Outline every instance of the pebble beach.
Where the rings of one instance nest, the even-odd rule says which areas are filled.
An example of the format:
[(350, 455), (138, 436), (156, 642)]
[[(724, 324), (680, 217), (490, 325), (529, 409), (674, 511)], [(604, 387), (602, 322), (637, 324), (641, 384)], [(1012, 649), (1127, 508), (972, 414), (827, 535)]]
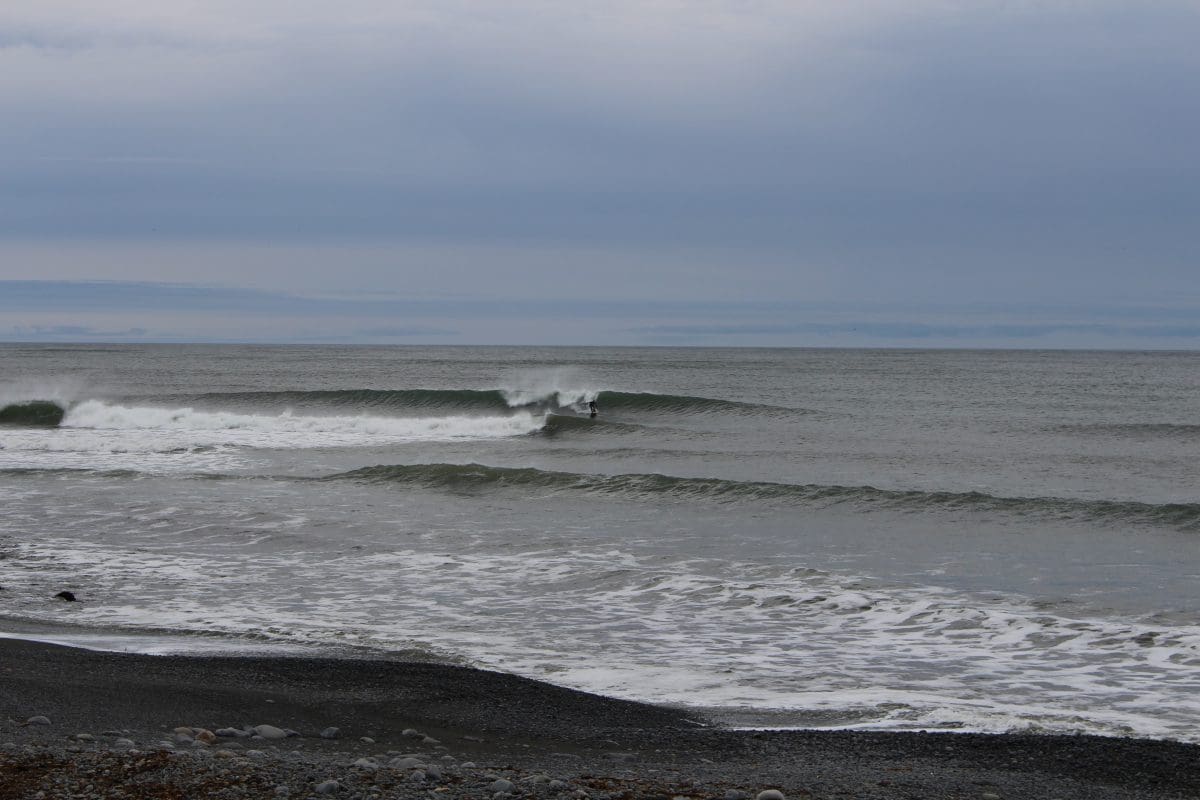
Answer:
[(0, 798), (415, 798), (717, 798), (727, 800), (795, 798), (1179, 798), (1200, 796), (1200, 746), (1173, 742), (1109, 737), (831, 731), (760, 731), (724, 729), (683, 710), (611, 699), (504, 674), (445, 664), (292, 657), (156, 656), (99, 652), (14, 639), (0, 640)]

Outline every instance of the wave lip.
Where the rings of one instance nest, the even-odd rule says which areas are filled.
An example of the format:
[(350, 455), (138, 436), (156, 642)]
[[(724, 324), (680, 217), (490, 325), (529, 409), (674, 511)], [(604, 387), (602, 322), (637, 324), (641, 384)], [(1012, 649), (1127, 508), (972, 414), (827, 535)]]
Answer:
[(62, 421), (66, 413), (64, 408), (56, 402), (45, 400), (34, 400), (18, 403), (14, 403), (0, 407), (0, 424), (7, 425), (41, 427), (57, 427)]
[(649, 498), (667, 497), (720, 503), (761, 502), (819, 507), (849, 504), (864, 510), (889, 509), (1032, 515), (1048, 518), (1113, 523), (1147, 524), (1187, 531), (1200, 530), (1200, 503), (1154, 504), (1134, 501), (1096, 500), (1044, 497), (1001, 497), (979, 492), (960, 492), (881, 489), (869, 486), (795, 484), (670, 476), (656, 473), (607, 475), (563, 472), (533, 468), (499, 467), (477, 464), (437, 464), (379, 465), (327, 476), (323, 480), (349, 479), (377, 483), (409, 484), (451, 491), (478, 491), (506, 487)]

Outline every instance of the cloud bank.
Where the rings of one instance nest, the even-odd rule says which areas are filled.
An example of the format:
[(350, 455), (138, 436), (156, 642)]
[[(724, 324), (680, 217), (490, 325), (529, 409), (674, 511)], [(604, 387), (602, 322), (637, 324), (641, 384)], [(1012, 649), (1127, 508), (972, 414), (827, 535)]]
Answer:
[(1200, 255), (1193, 232), (1200, 215), (1200, 48), (1200, 3), (1002, 2), (613, 1), (582, 5), (518, 0), (511, 2), (185, 2), (14, 0), (0, 9), (0, 278), (174, 282), (325, 294), (347, 289), (433, 299), (659, 302), (719, 300), (886, 304), (971, 306), (992, 299), (1101, 308), (1129, 300), (1160, 305), (1195, 299)]

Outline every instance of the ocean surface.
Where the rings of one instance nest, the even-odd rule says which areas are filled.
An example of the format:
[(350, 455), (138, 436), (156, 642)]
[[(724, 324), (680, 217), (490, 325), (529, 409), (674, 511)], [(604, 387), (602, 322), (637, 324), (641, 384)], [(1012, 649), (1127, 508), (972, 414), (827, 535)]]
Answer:
[(503, 670), (593, 692), (691, 707), (738, 726), (1073, 732), (1200, 741), (1200, 353), (1170, 353), (448, 347), (0, 345), (0, 633), (142, 652), (296, 652), (434, 659)]

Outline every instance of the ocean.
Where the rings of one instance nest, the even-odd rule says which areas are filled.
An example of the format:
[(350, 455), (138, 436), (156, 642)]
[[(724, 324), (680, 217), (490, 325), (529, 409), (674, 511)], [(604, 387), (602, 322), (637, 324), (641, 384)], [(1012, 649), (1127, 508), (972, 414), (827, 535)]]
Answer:
[(1196, 462), (1200, 441), (1200, 353), (767, 349), (12, 344), (0, 348), (0, 633), (99, 648), (154, 652), (297, 653), (435, 660), (500, 670), (611, 696), (685, 706), (737, 727), (1089, 733), (1200, 742), (1200, 510)]

